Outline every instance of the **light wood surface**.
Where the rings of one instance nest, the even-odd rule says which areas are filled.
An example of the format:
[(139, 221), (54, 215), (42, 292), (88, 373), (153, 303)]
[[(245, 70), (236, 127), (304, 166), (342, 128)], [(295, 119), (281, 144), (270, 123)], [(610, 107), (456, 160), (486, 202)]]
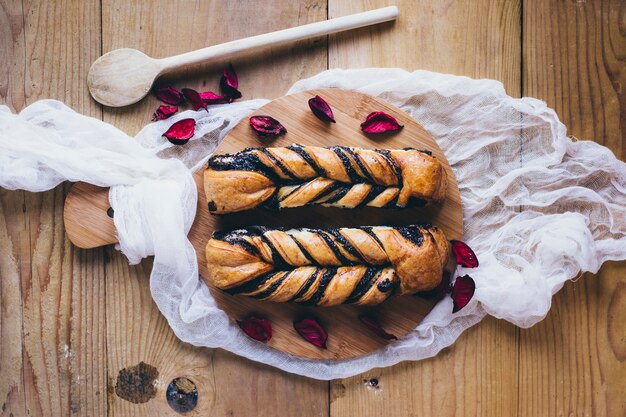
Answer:
[[(611, 262), (604, 265), (597, 275), (585, 274), (574, 282), (568, 282), (554, 298), (553, 306), (546, 319), (532, 328), (520, 331), (519, 379), (528, 382), (520, 386), (520, 415), (559, 415), (626, 416), (626, 286), (626, 262)], [(626, 73), (626, 34), (623, 29), (626, 3), (617, 1), (560, 3), (532, 0), (524, 3), (524, 65), (522, 75), (525, 95), (540, 97), (557, 112), (571, 135), (583, 139), (592, 139), (608, 147), (623, 161), (626, 157)]]
[[(271, 140), (258, 138), (249, 126), (247, 117), (227, 135), (217, 149), (215, 154), (234, 153), (248, 147), (267, 146), (288, 146), (294, 143), (319, 146), (332, 146), (339, 144), (367, 148), (398, 149), (409, 147), (431, 150), (444, 166), (449, 183), (445, 203), (431, 207), (399, 210), (370, 209), (346, 210), (318, 207), (283, 210), (278, 214), (261, 210), (224, 216), (213, 216), (209, 214), (203, 186), (203, 168), (194, 175), (198, 189), (198, 205), (195, 219), (189, 237), (196, 251), (201, 276), (207, 277), (205, 247), (214, 230), (233, 230), (250, 225), (263, 225), (271, 227), (343, 227), (367, 225), (407, 225), (418, 221), (431, 222), (441, 227), (449, 239), (462, 239), (463, 223), (460, 195), (454, 174), (443, 153), (429, 133), (413, 119), (396, 107), (376, 98), (356, 92), (333, 89), (322, 89), (303, 92), (279, 98), (258, 109), (253, 114), (273, 115), (281, 120), (287, 130), (286, 134)], [(311, 308), (293, 304), (265, 302), (245, 297), (229, 296), (207, 282), (218, 304), (232, 319), (239, 320), (251, 314), (262, 314), (271, 320), (274, 331), (268, 345), (283, 352), (315, 359), (340, 359), (363, 355), (390, 343), (367, 331), (357, 319), (360, 313), (374, 314), (388, 332), (401, 337), (416, 327), (434, 304), (433, 300), (410, 297), (394, 297), (380, 306), (368, 308), (347, 305), (328, 308)], [(65, 203), (64, 222), (68, 236), (73, 243), (82, 248), (90, 248), (117, 242), (112, 218), (107, 215), (108, 191), (88, 184), (80, 183), (70, 189)], [(326, 349), (320, 349), (306, 342), (295, 333), (292, 322), (295, 318), (313, 314), (326, 326), (330, 336)], [(404, 128), (396, 134), (376, 137), (369, 137), (361, 133), (359, 125), (371, 111), (383, 111), (393, 115)], [(325, 98), (333, 109), (337, 123), (330, 126), (319, 121), (309, 110), (307, 100), (317, 94)]]
[[(189, 415), (234, 416), (474, 416), (625, 416), (624, 297), (626, 270), (623, 263), (609, 263), (596, 275), (587, 274), (555, 295), (555, 304), (546, 320), (530, 330), (521, 330), (496, 319), (487, 319), (464, 334), (456, 344), (431, 360), (403, 364), (328, 383), (289, 375), (218, 350), (200, 349), (178, 342), (149, 297), (149, 261), (133, 267), (112, 248), (84, 251), (58, 244), (46, 253), (44, 244), (61, 236), (62, 187), (48, 193), (0, 192), (0, 416), (78, 415), (95, 416), (177, 415), (166, 405), (162, 388), (172, 376), (193, 375), (199, 391), (198, 412)], [(626, 143), (623, 128), (625, 123), (623, 2), (619, 0), (575, 1), (541, 0), (399, 1), (399, 21), (324, 39), (302, 42), (284, 50), (271, 49), (234, 61), (245, 98), (281, 97), (292, 83), (329, 67), (387, 66), (425, 69), (502, 80), (510, 95), (532, 95), (549, 102), (576, 137), (598, 140), (624, 159)], [(127, 46), (159, 58), (231, 40), (392, 4), (385, 0), (310, 0), (296, 3), (279, 0), (261, 2), (156, 0), (55, 1), (45, 2), (0, 0), (0, 100), (16, 110), (39, 98), (60, 98), (77, 110), (109, 121), (132, 135), (148, 122), (157, 102), (149, 98), (123, 110), (101, 109), (91, 100), (84, 81), (88, 67), (101, 53)], [(143, 360), (161, 371), (156, 397), (144, 404), (132, 404), (116, 396), (113, 388), (119, 371)], [(183, 87), (215, 90), (224, 62), (215, 62), (181, 78), (171, 77), (164, 81)], [(70, 315), (48, 310), (37, 316), (38, 302), (68, 303), (70, 292), (73, 305)], [(41, 282), (39, 299), (32, 298), (32, 276), (48, 271), (55, 264), (66, 265)], [(75, 355), (71, 361), (65, 360), (64, 340)], [(367, 382), (377, 377), (378, 389)], [(61, 259), (72, 254), (70, 266)], [(74, 319), (81, 308), (83, 319)]]
[(162, 74), (178, 70), (184, 70), (198, 64), (220, 59), (232, 59), (246, 52), (273, 46), (281, 46), (289, 42), (294, 42), (389, 21), (397, 17), (398, 12), (395, 6), (381, 8), (272, 32), (236, 40), (165, 58), (155, 59), (133, 48), (121, 48), (107, 53), (94, 62), (89, 71), (87, 82), (92, 97), (101, 104), (114, 107), (120, 107), (136, 103), (148, 94), (156, 78)]

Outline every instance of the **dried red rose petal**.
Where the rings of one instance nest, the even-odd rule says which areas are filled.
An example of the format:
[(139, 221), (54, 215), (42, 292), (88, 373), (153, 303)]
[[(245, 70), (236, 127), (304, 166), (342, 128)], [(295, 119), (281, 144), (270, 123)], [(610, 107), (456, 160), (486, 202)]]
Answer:
[(474, 268), (479, 266), (478, 260), (475, 254), (471, 248), (465, 243), (461, 241), (453, 240), (451, 242), (452, 246), (452, 250), (455, 256), (456, 263), (464, 267), (470, 268)]
[(238, 88), (238, 79), (235, 71), (232, 65), (229, 65), (227, 69), (225, 69), (222, 76), (220, 80), (220, 90), (223, 95), (228, 98), (228, 101), (231, 102), (235, 99), (239, 99), (242, 95)]
[(271, 325), (268, 319), (263, 318), (254, 316), (249, 316), (241, 321), (237, 320), (237, 323), (242, 330), (249, 336), (253, 339), (259, 341), (266, 342), (270, 340), (272, 336), (272, 330)]
[(203, 100), (198, 92), (192, 89), (188, 88), (184, 88), (181, 90), (187, 100), (191, 103), (193, 107), (196, 111), (203, 108), (207, 109)]
[(286, 128), (279, 122), (275, 119), (270, 116), (262, 115), (250, 117), (250, 126), (254, 129), (258, 136), (263, 137), (271, 135), (279, 135), (287, 132)]
[(332, 109), (328, 103), (324, 99), (318, 95), (308, 100), (309, 107), (315, 116), (319, 119), (325, 122), (329, 122), (336, 123)]
[(451, 293), (450, 276), (450, 272), (444, 271), (441, 282), (436, 287), (431, 290), (418, 292), (416, 295), (420, 297), (429, 299), (432, 298), (440, 299), (447, 293)]
[(326, 348), (326, 343), (328, 336), (326, 332), (320, 324), (313, 318), (305, 318), (298, 321), (294, 321), (293, 325), (295, 329), (299, 334), (303, 338), (310, 343), (318, 347)]
[(168, 118), (177, 112), (178, 109), (176, 105), (171, 107), (169, 106), (161, 105), (155, 112), (152, 117), (152, 121), (163, 120), (167, 119)]
[(163, 102), (170, 105), (177, 105), (183, 102), (184, 100), (183, 96), (180, 90), (172, 87), (164, 87), (156, 90), (154, 93), (157, 98), (158, 99)]
[(404, 127), (398, 123), (396, 119), (392, 116), (383, 112), (373, 112), (368, 115), (365, 121), (361, 124), (361, 128), (363, 132), (370, 134), (377, 134), (391, 131), (395, 131), (399, 130)]
[(200, 97), (203, 101), (205, 106), (207, 105), (216, 104), (221, 104), (226, 103), (229, 101), (227, 97), (223, 96), (221, 96), (215, 93), (210, 91), (205, 91), (207, 92), (203, 92), (199, 93)]
[(382, 327), (378, 320), (374, 317), (363, 314), (357, 316), (361, 322), (371, 331), (375, 334), (384, 339), (389, 340), (397, 340), (397, 337), (394, 335), (386, 332)]
[(469, 275), (465, 275), (461, 277), (457, 277), (453, 287), (451, 296), (453, 300), (454, 307), (453, 308), (453, 313), (456, 313), (467, 305), (473, 296), (475, 291), (475, 282)]
[(163, 135), (167, 138), (170, 143), (177, 145), (182, 145), (186, 143), (194, 134), (195, 130), (195, 120), (190, 118), (191, 119), (183, 119), (174, 123), (170, 127)]

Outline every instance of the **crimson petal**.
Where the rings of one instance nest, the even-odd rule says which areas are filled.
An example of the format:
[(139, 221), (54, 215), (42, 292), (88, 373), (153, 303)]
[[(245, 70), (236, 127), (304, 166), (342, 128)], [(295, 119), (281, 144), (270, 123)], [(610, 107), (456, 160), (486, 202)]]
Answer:
[(457, 312), (466, 306), (472, 298), (474, 294), (475, 290), (475, 282), (469, 275), (465, 275), (461, 277), (457, 277), (453, 287), (451, 296), (453, 300), (454, 307), (453, 308), (453, 313)]
[(311, 110), (316, 117), (321, 120), (325, 122), (329, 122), (336, 123), (332, 109), (328, 103), (324, 99), (318, 95), (308, 100), (308, 104)]
[(198, 92), (192, 89), (188, 88), (184, 88), (183, 87), (182, 92), (187, 99), (192, 105), (194, 109), (196, 111), (202, 108), (206, 108), (206, 107), (203, 100)]
[(270, 116), (262, 115), (254, 116), (249, 118), (250, 125), (255, 131), (259, 137), (264, 137), (270, 135), (279, 135), (287, 132), (286, 128), (279, 122), (275, 119)]
[(451, 292), (450, 277), (450, 272), (444, 271), (441, 282), (436, 287), (431, 290), (418, 292), (416, 295), (420, 297), (428, 299), (432, 298), (435, 299), (439, 299), (443, 297), (447, 293)]
[(383, 112), (373, 112), (368, 115), (365, 121), (361, 124), (361, 128), (365, 133), (372, 134), (377, 134), (391, 131), (395, 131), (399, 130), (404, 127), (398, 123), (396, 119), (392, 116)]
[(196, 123), (194, 119), (191, 118), (187, 119), (183, 119), (174, 123), (170, 127), (163, 135), (167, 138), (170, 143), (177, 145), (182, 145), (188, 142), (189, 139), (194, 135)]
[(464, 267), (469, 268), (474, 268), (479, 266), (479, 262), (475, 254), (471, 248), (465, 243), (461, 241), (453, 240), (451, 242), (452, 246), (452, 250), (455, 256), (456, 263)]
[(237, 323), (242, 330), (249, 336), (253, 339), (259, 341), (266, 342), (270, 340), (272, 336), (272, 329), (269, 320), (259, 317), (253, 316), (249, 316), (241, 321), (237, 320)]
[(382, 327), (378, 320), (371, 316), (366, 315), (362, 314), (357, 317), (367, 328), (375, 334), (384, 339), (389, 340), (397, 340), (397, 337), (394, 335), (386, 332)]
[(157, 98), (158, 99), (163, 102), (170, 105), (178, 105), (184, 101), (181, 91), (175, 88), (171, 87), (164, 87), (156, 90), (154, 93)]
[(227, 97), (223, 96), (221, 96), (211, 91), (207, 91), (205, 92), (201, 92), (199, 93), (200, 97), (204, 103), (204, 105), (219, 104), (227, 103), (229, 101)]
[(318, 347), (326, 348), (326, 343), (328, 336), (326, 332), (322, 326), (313, 318), (305, 318), (298, 321), (293, 322), (294, 327), (301, 337), (310, 343)]
[(235, 99), (239, 99), (242, 95), (238, 88), (238, 79), (235, 71), (231, 63), (226, 70), (225, 68), (222, 76), (220, 80), (220, 90), (223, 95), (228, 98), (228, 101), (231, 102)]
[(163, 120), (168, 118), (177, 112), (178, 109), (177, 106), (170, 107), (170, 106), (161, 105), (155, 112), (153, 115), (152, 121)]

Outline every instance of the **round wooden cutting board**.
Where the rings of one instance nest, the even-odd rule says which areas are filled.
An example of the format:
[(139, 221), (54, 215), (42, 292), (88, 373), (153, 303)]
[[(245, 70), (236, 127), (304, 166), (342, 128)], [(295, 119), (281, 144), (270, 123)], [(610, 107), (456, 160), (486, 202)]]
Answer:
[[(234, 229), (252, 225), (275, 227), (343, 227), (373, 225), (407, 225), (419, 222), (431, 222), (441, 228), (449, 239), (461, 239), (463, 227), (461, 199), (456, 180), (445, 156), (429, 133), (406, 113), (382, 100), (358, 92), (333, 89), (324, 89), (302, 92), (279, 98), (256, 110), (253, 115), (269, 115), (280, 121), (287, 128), (287, 133), (272, 139), (259, 139), (250, 127), (246, 116), (225, 138), (214, 154), (234, 153), (248, 147), (271, 146), (287, 146), (294, 143), (322, 146), (344, 145), (367, 148), (394, 149), (409, 147), (430, 150), (444, 165), (449, 180), (447, 197), (442, 204), (426, 208), (394, 209), (365, 208), (352, 210), (318, 207), (305, 207), (273, 212), (258, 210), (221, 216), (213, 216), (209, 214), (202, 184), (203, 168), (194, 174), (199, 193), (197, 213), (189, 237), (196, 250), (201, 275), (206, 277), (205, 246), (213, 231)], [(209, 286), (220, 307), (233, 319), (242, 319), (250, 314), (265, 316), (270, 320), (273, 328), (273, 336), (268, 345), (279, 350), (302, 357), (318, 359), (341, 359), (364, 355), (391, 343), (370, 332), (358, 319), (359, 314), (366, 313), (378, 318), (384, 329), (400, 338), (417, 326), (434, 305), (435, 301), (412, 296), (392, 297), (382, 304), (374, 307), (362, 307), (347, 305), (325, 308), (263, 301), (239, 296), (232, 296)], [(108, 190), (79, 182), (69, 192), (65, 205), (65, 226), (70, 240), (79, 247), (90, 248), (117, 242), (113, 221), (106, 213), (108, 206)], [(306, 316), (316, 317), (329, 333), (327, 349), (318, 348), (301, 339), (293, 327), (293, 320)], [(404, 128), (397, 132), (380, 135), (364, 135), (359, 126), (370, 112), (383, 111), (394, 116)], [(325, 123), (317, 119), (309, 109), (307, 100), (317, 94), (321, 95), (332, 107), (337, 123)]]

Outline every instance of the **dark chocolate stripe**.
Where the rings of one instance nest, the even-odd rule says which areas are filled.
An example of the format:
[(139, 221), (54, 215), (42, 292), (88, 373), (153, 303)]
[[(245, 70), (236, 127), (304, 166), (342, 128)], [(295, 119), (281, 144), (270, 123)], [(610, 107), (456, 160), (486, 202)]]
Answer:
[(358, 301), (374, 284), (376, 280), (378, 272), (380, 272), (380, 268), (372, 267), (368, 267), (357, 285), (345, 302), (346, 303), (354, 303)]
[(339, 184), (342, 188), (326, 201), (322, 204), (329, 204), (334, 203), (338, 201), (344, 197), (352, 187), (351, 185), (345, 184)]
[(318, 264), (317, 262), (305, 248), (299, 240), (294, 236), (290, 234), (288, 234), (290, 237), (298, 247), (302, 253), (309, 262), (314, 265)]
[(403, 237), (417, 246), (422, 246), (424, 237), (420, 230), (417, 226), (403, 226), (401, 227), (397, 227), (395, 228)]
[(353, 265), (354, 263), (349, 260), (340, 252), (339, 248), (332, 238), (329, 234), (322, 230), (315, 230), (318, 234), (332, 251), (335, 256), (340, 263), (345, 266)]
[(361, 201), (357, 207), (361, 207), (365, 206), (370, 202), (373, 200), (384, 191), (388, 188), (387, 187), (375, 184), (374, 183), (365, 198)]
[(283, 181), (273, 170), (262, 163), (256, 154), (252, 153), (256, 149), (246, 149), (235, 154), (217, 155), (210, 158), (208, 162), (208, 167), (217, 171), (238, 170), (255, 172), (265, 176), (272, 181), (276, 183)]
[(430, 231), (429, 229), (425, 229), (426, 232), (430, 238), (431, 242), (436, 245), (436, 241), (434, 237)]
[(381, 283), (380, 281), (377, 285), (378, 290), (384, 293), (389, 291), (393, 289), (395, 285), (396, 284), (392, 281), (386, 278)]
[(303, 296), (306, 293), (316, 280), (318, 275), (320, 271), (320, 268), (317, 268), (313, 274), (308, 278), (306, 282), (298, 291), (288, 302), (292, 302)]
[(346, 147), (347, 148), (343, 148), (354, 161), (358, 166), (367, 180), (373, 184), (375, 184), (375, 181), (365, 166), (360, 158), (354, 151), (352, 148)]
[(333, 236), (342, 246), (348, 253), (358, 259), (362, 262), (365, 262), (363, 258), (360, 254), (344, 236), (340, 233), (339, 229), (325, 229), (325, 231)]
[(402, 189), (398, 189), (398, 191), (394, 197), (385, 205), (382, 207), (386, 208), (390, 208), (398, 206), (397, 205), (397, 203), (401, 190)]
[(426, 150), (422, 150), (410, 147), (406, 147), (401, 150), (404, 150), (411, 151), (411, 150), (420, 152), (421, 153), (428, 154), (426, 155), (432, 156), (432, 151)]
[(268, 297), (276, 291), (285, 280), (286, 280), (290, 273), (285, 273), (282, 277), (273, 282), (270, 286), (261, 292), (253, 296), (255, 298), (259, 299), (263, 299)]
[(282, 268), (290, 266), (284, 259), (277, 250), (268, 238), (267, 238), (264, 234), (260, 236), (264, 243), (265, 243), (269, 246), (272, 257), (272, 261), (274, 265), (274, 267), (279, 269)]
[(306, 152), (305, 147), (295, 144), (288, 147), (287, 148), (299, 154), (309, 165), (316, 173), (319, 176), (324, 177), (328, 176), (326, 170), (318, 165), (308, 152)]
[[(301, 188), (306, 184), (308, 183), (308, 182), (306, 183), (302, 183), (294, 186), (292, 190), (287, 194), (282, 196), (282, 199), (279, 201), (283, 201), (295, 192), (299, 190)], [(278, 195), (276, 192), (276, 196), (278, 202)], [(284, 187), (279, 187), (282, 188)]]
[(270, 273), (263, 274), (236, 287), (224, 290), (228, 293), (232, 295), (251, 292), (257, 289), (264, 284), (274, 276), (278, 272), (268, 272)]
[[(261, 148), (263, 149), (258, 149), (262, 152), (271, 160), (273, 164), (274, 164), (287, 176), (293, 180), (300, 181), (300, 179), (296, 176), (279, 160), (272, 154), (268, 150), (267, 148)], [(281, 179), (281, 183), (282, 182), (286, 181), (283, 179)]]
[(380, 150), (374, 150), (383, 156), (387, 164), (391, 167), (395, 174), (398, 180), (398, 187), (401, 187), (403, 182), (402, 173), (401, 169), (391, 155), (390, 156), (391, 151), (387, 150), (382, 150), (378, 149)]
[(258, 248), (254, 245), (246, 240), (245, 239), (246, 236), (255, 236), (247, 230), (244, 232), (214, 232), (213, 237), (214, 239), (223, 241), (232, 245), (236, 245), (241, 247), (248, 252), (255, 255), (260, 255)]
[(246, 240), (242, 238), (238, 238), (240, 239), (233, 239), (232, 241), (228, 240), (224, 240), (227, 242), (241, 247), (248, 252), (254, 255), (260, 255), (258, 248)]
[(305, 301), (301, 304), (310, 305), (316, 305), (323, 296), (328, 285), (337, 272), (337, 267), (328, 267), (325, 271), (315, 292), (312, 297), (308, 300)]
[(364, 231), (376, 241), (381, 248), (382, 249), (384, 250), (384, 247), (382, 243), (375, 233), (373, 231), (373, 227), (371, 226), (361, 226), (360, 229)]
[(348, 157), (343, 151), (343, 147), (339, 146), (334, 146), (330, 148), (340, 159), (352, 183), (356, 183), (363, 182), (362, 178), (358, 175), (352, 166)]
[(268, 210), (273, 211), (279, 211), (280, 209), (280, 203), (278, 199), (277, 192), (278, 194), (278, 188), (276, 188), (275, 191), (272, 196), (260, 204), (260, 207), (262, 207)]
[(319, 194), (316, 196), (314, 200), (312, 200), (308, 203), (306, 204), (312, 204), (317, 202), (339, 188), (343, 186), (344, 185), (337, 181), (335, 181)]

